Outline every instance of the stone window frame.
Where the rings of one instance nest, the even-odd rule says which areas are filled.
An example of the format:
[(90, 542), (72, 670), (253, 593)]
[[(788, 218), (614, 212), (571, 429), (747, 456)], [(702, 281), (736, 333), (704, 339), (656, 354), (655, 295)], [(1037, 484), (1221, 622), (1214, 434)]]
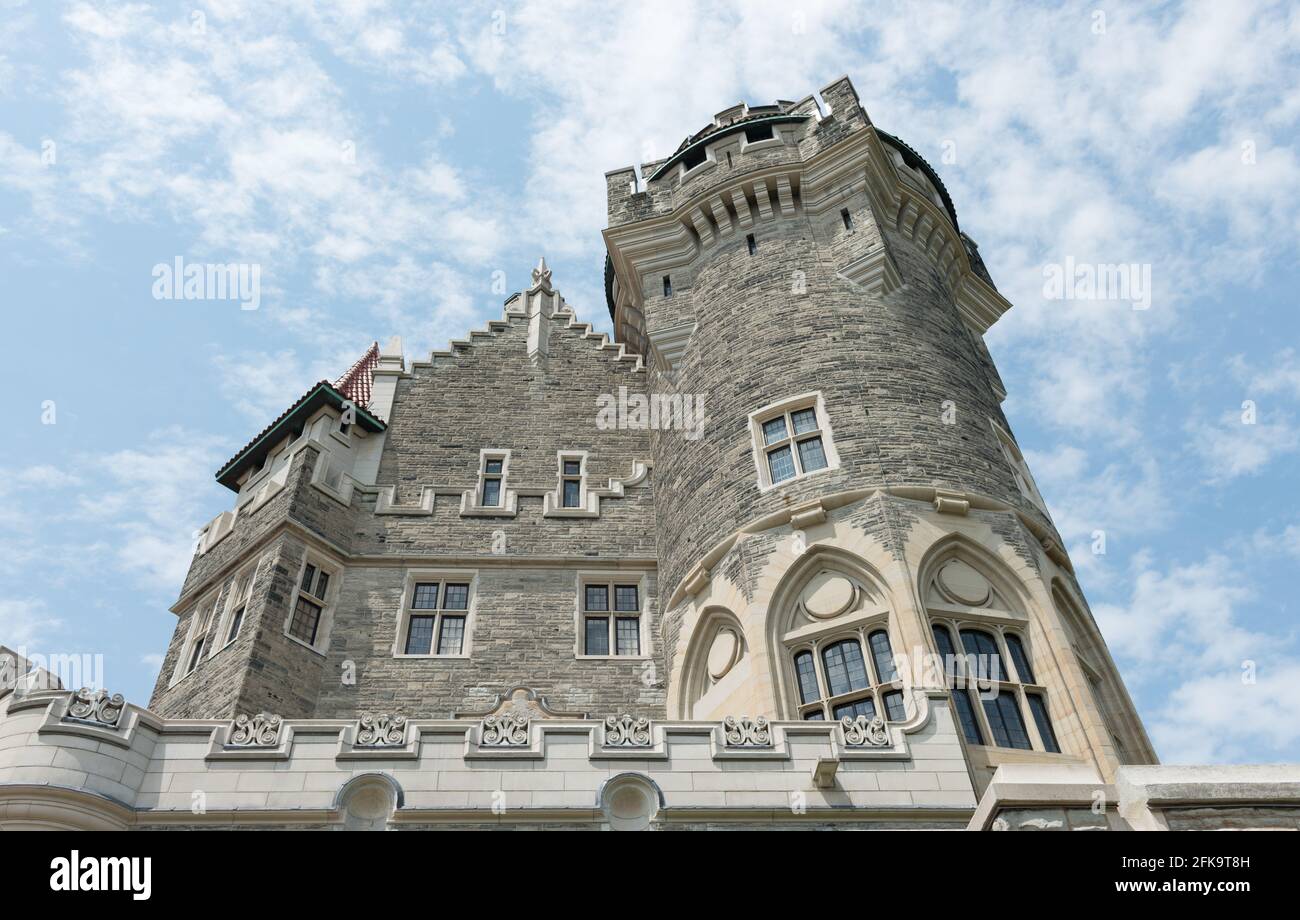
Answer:
[[(296, 570), (294, 587), (282, 626), (283, 635), (292, 642), (323, 656), (328, 646), (344, 568), (322, 555), (309, 550)], [(290, 628), (299, 600), (303, 593), (303, 580), (308, 564), (317, 569), (313, 581), (313, 589), (305, 595), (308, 602), (320, 608), (313, 642), (308, 642), (291, 634)], [(314, 592), (322, 572), (328, 577), (325, 597), (319, 597)]]
[[(472, 656), (472, 646), (477, 609), (479, 574), (477, 569), (449, 568), (417, 568), (406, 571), (400, 605), (397, 612), (392, 657), (396, 659), (417, 660), (431, 659), (448, 660), (469, 660)], [(416, 585), (439, 583), (439, 604), (443, 604), (447, 584), (468, 584), (468, 595), (465, 611), (447, 610), (441, 606), (431, 609), (413, 607)], [(432, 613), (435, 618), (429, 653), (409, 653), (405, 651), (412, 615), (426, 616)], [(456, 655), (440, 654), (437, 651), (444, 612), (464, 617), (461, 651)]]
[[(251, 602), (252, 594), (257, 582), (261, 559), (259, 558), (241, 567), (229, 582), (229, 586), (221, 615), (217, 622), (217, 635), (221, 637), (219, 645), (214, 644), (207, 657), (214, 657), (236, 640), (247, 618), (247, 606)], [(237, 605), (241, 600), (244, 611), (238, 626), (232, 634), (230, 629)], [(247, 578), (241, 598), (240, 594), (240, 583)]]
[[(224, 585), (219, 584), (201, 596), (191, 608), (191, 616), (183, 645), (174, 665), (168, 688), (176, 686), (198, 670), (199, 666), (211, 653), (202, 653), (196, 658), (194, 654), (196, 642), (205, 640), (212, 630), (213, 616), (220, 601)], [(207, 609), (203, 615), (201, 635), (199, 613)]]
[[(593, 661), (641, 661), (653, 659), (653, 652), (650, 646), (650, 638), (646, 576), (645, 572), (599, 570), (579, 572), (576, 580), (577, 584), (574, 613), (575, 641), (574, 652), (575, 659)], [(633, 585), (637, 586), (638, 610), (635, 615), (638, 621), (639, 654), (631, 655), (617, 654), (617, 620), (629, 618), (630, 611), (616, 611), (616, 586)], [(602, 655), (593, 655), (585, 653), (586, 620), (591, 613), (604, 613), (609, 619), (608, 631), (611, 653)], [(585, 603), (587, 586), (607, 585), (609, 592), (609, 611), (587, 611)]]
[[(461, 513), (463, 516), (512, 517), (517, 514), (517, 493), (509, 487), (512, 449), (490, 448), (480, 449), (476, 482), (473, 489), (462, 493)], [(485, 481), (489, 478), (500, 478), (499, 505), (483, 505), (482, 500)], [(502, 460), (502, 468), (500, 474), (488, 474), (485, 469), (489, 460)]]
[[(941, 668), (950, 684), (955, 681), (958, 686), (950, 686), (950, 692), (962, 691), (972, 695), (971, 701), (975, 719), (982, 737), (979, 746), (1001, 750), (1027, 750), (1037, 754), (1062, 754), (1054, 720), (1051, 716), (1050, 689), (1041, 682), (1041, 672), (1034, 675), (1035, 681), (1025, 681), (1018, 672), (1017, 663), (1010, 653), (1006, 640), (1008, 633), (1020, 640), (1032, 670), (1039, 659), (1022, 623), (1006, 624), (995, 618), (971, 618), (931, 612), (928, 617), (936, 654), (941, 654), (932, 633), (935, 627), (945, 628), (956, 652), (955, 671), (950, 670), (947, 662), (943, 662)], [(1014, 694), (1018, 713), (1030, 743), (1029, 749), (997, 744), (984, 704), (988, 688), (994, 685), (998, 694), (1008, 692)], [(1003, 677), (999, 679), (983, 676), (971, 676), (969, 658), (962, 635), (963, 630), (980, 631), (995, 637)], [(1048, 724), (1058, 751), (1050, 751), (1044, 741), (1035, 715), (1028, 701), (1030, 695), (1039, 696), (1048, 715)], [(962, 734), (963, 741), (969, 745), (975, 745)]]
[[(550, 517), (592, 517), (598, 514), (599, 499), (589, 487), (589, 452), (585, 450), (559, 450), (557, 454), (557, 485), (554, 491), (546, 493), (543, 498), (543, 515)], [(564, 486), (566, 479), (571, 481), (577, 479), (579, 484), (579, 504), (575, 506), (564, 506), (563, 501)], [(580, 476), (565, 476), (564, 465), (566, 461), (580, 463)]]
[[(822, 391), (812, 391), (771, 403), (753, 412), (748, 416), (752, 453), (758, 477), (759, 492), (766, 492), (835, 470), (840, 467), (840, 458), (835, 445), (832, 427)], [(827, 466), (805, 473), (797, 448), (798, 442), (820, 436)], [(794, 476), (776, 482), (772, 481), (768, 458), (770, 453), (788, 444), (796, 472)], [(818, 427), (812, 430), (794, 434), (791, 413), (811, 408), (815, 413)], [(787, 427), (786, 437), (772, 444), (765, 443), (763, 424), (784, 415)]]
[[(791, 631), (783, 637), (783, 665), (787, 670), (792, 695), (792, 718), (806, 721), (813, 712), (820, 712), (824, 721), (839, 721), (833, 714), (835, 707), (867, 699), (871, 701), (876, 715), (891, 721), (885, 699), (888, 694), (900, 693), (904, 707), (903, 721), (907, 718), (907, 692), (899, 667), (892, 621), (888, 611), (876, 609), (852, 617), (849, 622), (815, 623)], [(846, 640), (856, 641), (862, 654), (868, 680), (867, 686), (831, 696), (823, 654), (824, 650)], [(818, 686), (818, 698), (808, 702), (803, 701), (796, 658), (803, 652), (811, 653)], [(889, 640), (895, 673), (891, 679), (882, 679), (870, 643), (870, 635), (883, 631)]]
[(1017, 443), (1007, 430), (990, 417), (989, 421), (1004, 457), (1013, 474), (1020, 492), (1036, 506), (1046, 516), (1050, 517), (1045, 501)]

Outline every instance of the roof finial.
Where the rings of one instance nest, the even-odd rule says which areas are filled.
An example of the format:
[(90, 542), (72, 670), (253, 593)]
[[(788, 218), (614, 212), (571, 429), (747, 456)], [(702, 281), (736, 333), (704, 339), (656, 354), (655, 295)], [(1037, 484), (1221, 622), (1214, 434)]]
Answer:
[(547, 291), (551, 290), (551, 279), (552, 273), (547, 267), (544, 256), (539, 259), (538, 265), (532, 271), (532, 286), (529, 290), (534, 290), (540, 288)]

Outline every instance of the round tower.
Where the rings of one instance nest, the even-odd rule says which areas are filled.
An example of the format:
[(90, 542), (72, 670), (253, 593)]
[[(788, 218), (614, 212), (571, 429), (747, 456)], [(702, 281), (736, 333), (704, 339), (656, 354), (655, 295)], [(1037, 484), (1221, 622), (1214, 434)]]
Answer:
[[(702, 407), (703, 424), (671, 424), (678, 416), (663, 412), (652, 439), (665, 651), (671, 662), (670, 717), (713, 717), (737, 705), (776, 718), (904, 717), (900, 704), (915, 716), (919, 671), (902, 673), (919, 655), (964, 650), (981, 630), (992, 636), (998, 663), (1032, 647), (1038, 671), (1005, 682), (1015, 704), (954, 701), (954, 714), (991, 770), (1004, 746), (1022, 756), (1073, 756), (1103, 765), (1153, 759), (1148, 741), (1093, 624), (1051, 520), (999, 406), (1005, 393), (981, 336), (1010, 305), (997, 292), (938, 175), (912, 148), (872, 124), (848, 79), (840, 79), (815, 99), (726, 109), (664, 160), (609, 173), (606, 289), (617, 338), (647, 357), (652, 394)], [(1085, 665), (1067, 654), (1094, 647)]]

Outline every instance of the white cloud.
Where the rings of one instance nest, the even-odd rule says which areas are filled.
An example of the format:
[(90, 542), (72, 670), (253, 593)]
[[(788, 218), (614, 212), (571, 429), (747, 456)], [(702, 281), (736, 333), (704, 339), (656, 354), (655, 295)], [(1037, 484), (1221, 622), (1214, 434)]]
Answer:
[(1300, 431), (1288, 416), (1276, 414), (1270, 420), (1265, 411), (1257, 408), (1257, 415), (1252, 423), (1243, 422), (1243, 412), (1226, 411), (1215, 424), (1198, 421), (1189, 422), (1187, 426), (1192, 448), (1204, 461), (1209, 483), (1221, 483), (1243, 476), (1257, 474), (1275, 460), (1300, 449)]
[(49, 636), (61, 626), (60, 621), (48, 613), (45, 603), (38, 599), (9, 597), (0, 599), (0, 644), (16, 651), (25, 647), (33, 647), (48, 641)]

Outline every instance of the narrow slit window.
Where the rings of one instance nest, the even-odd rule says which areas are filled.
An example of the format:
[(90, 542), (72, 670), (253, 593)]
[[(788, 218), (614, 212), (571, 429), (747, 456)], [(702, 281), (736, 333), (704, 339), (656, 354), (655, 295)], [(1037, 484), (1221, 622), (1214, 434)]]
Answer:
[(851, 214), (847, 208), (842, 208), (840, 214), (843, 224), (845, 230), (853, 230), (853, 224)]
[(671, 297), (673, 292), (672, 282), (670, 275), (664, 275), (662, 280), (663, 282), (663, 297)]
[(749, 255), (756, 255), (758, 247), (757, 246), (755, 236), (754, 234), (748, 234), (746, 237), (746, 242)]

